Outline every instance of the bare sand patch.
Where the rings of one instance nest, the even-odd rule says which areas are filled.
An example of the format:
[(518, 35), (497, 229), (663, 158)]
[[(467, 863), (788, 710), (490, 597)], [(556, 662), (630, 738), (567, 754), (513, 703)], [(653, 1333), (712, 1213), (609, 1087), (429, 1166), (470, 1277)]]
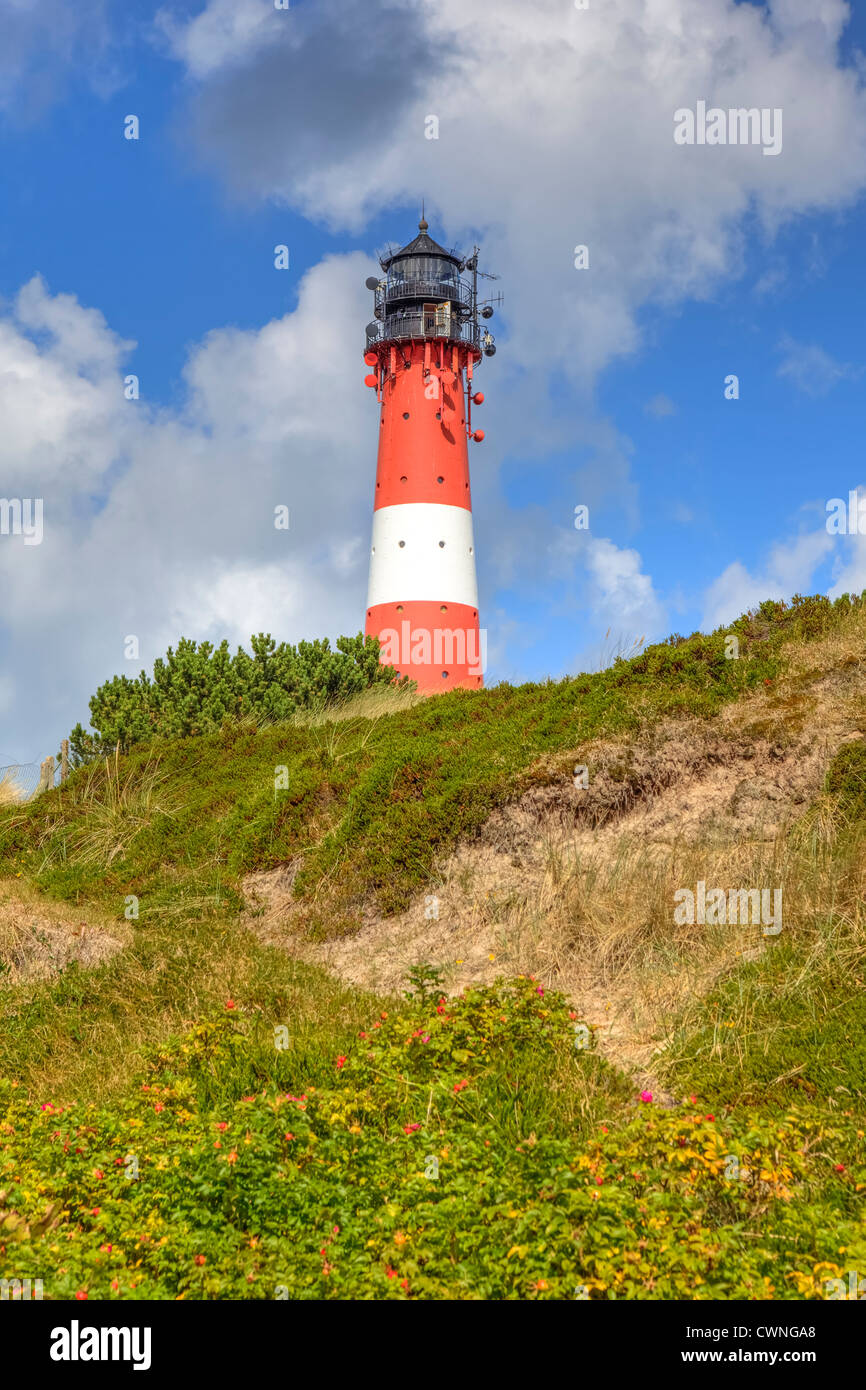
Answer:
[(132, 933), (116, 922), (108, 923), (94, 916), (93, 912), (40, 898), (34, 891), (15, 880), (0, 881), (0, 985), (52, 978), (74, 962), (84, 969), (95, 968), (121, 951)]

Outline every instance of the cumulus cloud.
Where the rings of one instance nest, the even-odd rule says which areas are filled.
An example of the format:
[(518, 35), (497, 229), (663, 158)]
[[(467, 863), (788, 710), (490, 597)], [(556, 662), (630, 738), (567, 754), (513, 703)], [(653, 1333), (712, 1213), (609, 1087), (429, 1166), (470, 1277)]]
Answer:
[(643, 573), (641, 557), (635, 549), (620, 549), (608, 538), (593, 538), (588, 550), (587, 563), (596, 591), (597, 607), (603, 612), (611, 612), (627, 625), (640, 628), (642, 635), (649, 632), (657, 635), (664, 620), (664, 611), (654, 589), (651, 577)]
[(82, 309), (71, 295), (51, 296), (41, 278), (35, 277), (17, 294), (11, 314), (0, 320), (0, 412), (5, 426), (0, 434), (0, 466), (6, 496), (51, 496), (61, 498), (65, 512), (74, 495), (88, 493), (119, 453), (117, 440), (123, 440), (123, 419), (116, 406), (123, 396), (117, 378), (124, 355), (134, 345), (117, 339), (97, 311)]
[(751, 571), (739, 560), (732, 562), (708, 588), (704, 596), (704, 608), (701, 627), (708, 632), (733, 619), (767, 599), (788, 599), (795, 593), (813, 592), (813, 578), (819, 566), (833, 552), (834, 540), (825, 529), (801, 534), (792, 539), (774, 544), (761, 570)]
[[(39, 731), (58, 737), (81, 714), (94, 687), (113, 670), (135, 675), (181, 635), (246, 643), (252, 631), (267, 629), (288, 640), (359, 630), (368, 558), (375, 418), (350, 325), (363, 321), (363, 282), (371, 263), (360, 253), (324, 260), (303, 278), (296, 310), (256, 331), (218, 330), (193, 349), (186, 370), (186, 399), (179, 411), (164, 410), (124, 398), (123, 375), (129, 344), (117, 339), (100, 315), (34, 280), (24, 287), (0, 325), (0, 468), (5, 496), (44, 500), (43, 544), (28, 547), (20, 535), (0, 535), (0, 670), (27, 672), (27, 680), (4, 684), (5, 727), (16, 727), (28, 756), (45, 755), (31, 746)], [(129, 634), (139, 637), (140, 661), (125, 662), (122, 645)], [(289, 531), (274, 528), (274, 508), (289, 507)]]
[[(431, 45), (423, 4), (387, 0), (372, 7), (361, 0), (319, 0), (313, 5), (277, 11), (271, 0), (212, 0), (193, 18), (178, 17), (172, 9), (161, 10), (156, 27), (159, 41), (183, 64), (195, 84), (189, 115), (183, 117), (186, 143), (188, 118), (203, 159), (226, 175), (227, 184), (244, 200), (277, 197), (320, 219), (333, 220), (331, 207), (291, 193), (336, 167), (353, 172), (346, 193), (346, 222), (360, 229), (367, 216), (358, 212), (354, 190), (362, 168), (391, 161), (387, 146), (392, 129), (402, 127), (432, 89), (441, 91), (446, 72), (457, 68), (459, 55), (454, 45)], [(414, 203), (424, 192), (415, 178), (410, 192)]]
[[(866, 182), (866, 97), (854, 71), (840, 68), (837, 47), (849, 10), (840, 0), (777, 0), (770, 9), (720, 0), (617, 0), (581, 12), (559, 0), (498, 0), (494, 14), (482, 0), (390, 0), (372, 10), (361, 0), (326, 0), (285, 13), (273, 10), (269, 0), (211, 0), (193, 19), (172, 22), (172, 50), (195, 81), (190, 98), (199, 153), (240, 193), (284, 201), (335, 229), (358, 230), (385, 206), (427, 198), (435, 232), (458, 241), (481, 232), (487, 260), (504, 274), (511, 358), (521, 364), (556, 366), (580, 383), (641, 341), (636, 311), (649, 300), (669, 304), (709, 294), (724, 277), (742, 273), (744, 217), (756, 211), (768, 233), (803, 211), (838, 207), (854, 202)], [(774, 160), (750, 146), (683, 147), (673, 141), (673, 112), (702, 99), (719, 106), (783, 108), (784, 148)], [(589, 247), (589, 269), (574, 269), (577, 245)], [(424, 138), (429, 116), (438, 118), (438, 139)]]

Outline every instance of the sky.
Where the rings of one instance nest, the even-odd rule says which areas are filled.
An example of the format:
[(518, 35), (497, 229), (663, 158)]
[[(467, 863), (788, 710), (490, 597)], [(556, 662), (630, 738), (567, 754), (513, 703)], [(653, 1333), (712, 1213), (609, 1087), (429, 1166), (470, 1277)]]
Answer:
[[(866, 353), (861, 329), (866, 309), (866, 1), (532, 0), (268, 0), (0, 0), (0, 499), (43, 500), (42, 542), (0, 529), (0, 766), (53, 754), (104, 679), (150, 667), (181, 636), (246, 645), (259, 630), (286, 641), (357, 633), (363, 626), (377, 442), (377, 411), (361, 359), (377, 253), (414, 236), (423, 198), (432, 236), (468, 251), (476, 241), (504, 299), (491, 322), (499, 351), (478, 370), (484, 442), (470, 444), (481, 625), (488, 631), (487, 683), (555, 678), (597, 668), (635, 642), (720, 627), (765, 599), (866, 589), (866, 539), (827, 531), (827, 502), (865, 491)], [(678, 143), (676, 113), (754, 107), (777, 121), (780, 142)], [(274, 528), (274, 507), (290, 507), (290, 529)], [(288, 269), (276, 269), (275, 247), (289, 247)], [(575, 507), (588, 507), (588, 528), (575, 528)]]

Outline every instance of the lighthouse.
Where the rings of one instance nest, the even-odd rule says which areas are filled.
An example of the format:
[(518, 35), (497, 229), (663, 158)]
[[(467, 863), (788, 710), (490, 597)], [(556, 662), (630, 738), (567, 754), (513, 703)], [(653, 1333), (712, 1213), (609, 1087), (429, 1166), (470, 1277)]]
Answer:
[(472, 426), (472, 405), (481, 406), (484, 394), (473, 391), (473, 372), (483, 356), (496, 353), (493, 336), (482, 322), (493, 314), (493, 301), (478, 299), (478, 247), (466, 258), (431, 239), (423, 214), (417, 236), (400, 250), (379, 259), (383, 277), (366, 280), (374, 295), (374, 317), (366, 331), (367, 385), (375, 390), (379, 408), (379, 437), (365, 633), (379, 638), (381, 659), (428, 694), (459, 687), (477, 689), (483, 685), (484, 643), (479, 621), (468, 451), (468, 441), (481, 442), (485, 432)]

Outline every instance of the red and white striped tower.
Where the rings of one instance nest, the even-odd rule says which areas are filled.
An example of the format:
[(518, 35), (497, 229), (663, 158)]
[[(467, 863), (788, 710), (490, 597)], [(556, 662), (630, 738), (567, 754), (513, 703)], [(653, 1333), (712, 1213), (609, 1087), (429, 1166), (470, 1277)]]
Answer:
[(479, 626), (467, 439), (482, 440), (484, 431), (471, 429), (471, 405), (483, 402), (482, 393), (471, 394), (473, 369), (483, 356), (495, 353), (492, 335), (479, 324), (494, 312), (489, 304), (479, 305), (477, 295), (478, 249), (466, 260), (430, 239), (422, 216), (418, 236), (403, 249), (380, 260), (385, 278), (366, 281), (375, 294), (375, 319), (368, 327), (365, 360), (371, 370), (365, 382), (375, 388), (380, 406), (379, 443), (365, 633), (380, 639), (382, 661), (416, 682), (424, 694), (459, 687), (478, 689), (483, 681), (483, 656)]

